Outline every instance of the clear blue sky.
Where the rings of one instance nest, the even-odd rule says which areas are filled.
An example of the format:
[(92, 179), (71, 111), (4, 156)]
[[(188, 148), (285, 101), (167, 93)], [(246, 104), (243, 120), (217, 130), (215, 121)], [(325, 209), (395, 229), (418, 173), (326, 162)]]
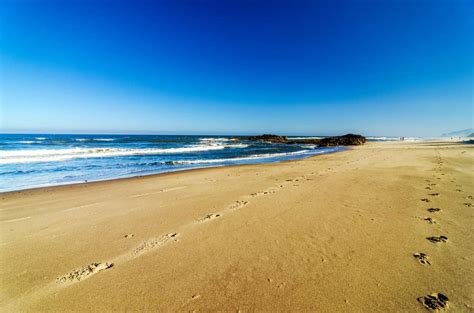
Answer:
[(440, 1), (436, 0), (410, 1), (349, 0), (343, 1), (139, 1), (84, 1), (0, 0), (1, 107), (0, 132), (135, 133), (243, 134), (269, 132), (283, 134), (334, 134), (353, 132), (369, 135), (430, 136), (473, 126), (473, 29), (474, 13), (473, 2), (468, 0)]

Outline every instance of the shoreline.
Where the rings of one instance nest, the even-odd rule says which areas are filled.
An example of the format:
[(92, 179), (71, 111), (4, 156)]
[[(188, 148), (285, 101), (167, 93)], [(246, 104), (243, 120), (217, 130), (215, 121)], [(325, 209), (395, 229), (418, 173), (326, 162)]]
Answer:
[(46, 188), (58, 188), (62, 187), (92, 184), (99, 183), (103, 183), (111, 181), (116, 181), (132, 179), (139, 178), (144, 178), (152, 176), (156, 176), (160, 175), (181, 173), (183, 172), (199, 170), (206, 170), (211, 169), (232, 167), (245, 166), (259, 165), (279, 163), (289, 162), (293, 162), (305, 159), (344, 152), (352, 149), (350, 146), (345, 146), (342, 150), (338, 151), (334, 151), (317, 154), (312, 155), (304, 157), (286, 160), (281, 160), (266, 162), (243, 164), (215, 165), (204, 167), (178, 169), (171, 171), (167, 171), (163, 172), (146, 174), (137, 176), (129, 176), (112, 178), (108, 178), (100, 180), (90, 180), (81, 182), (79, 181), (68, 183), (61, 184), (40, 186), (16, 190), (0, 192), (0, 196), (3, 195), (12, 193), (25, 192), (33, 191)]
[[(390, 311), (426, 312), (422, 297), (436, 293), (446, 296), (449, 309), (458, 312), (469, 312), (474, 306), (472, 291), (474, 238), (472, 233), (474, 196), (474, 146), (448, 142), (398, 143), (372, 143), (337, 153), (282, 162), (208, 168), (72, 185), (50, 187), (3, 193), (0, 202), (0, 251), (2, 289), (0, 307), (6, 311), (141, 311), (145, 310), (192, 311), (251, 311), (266, 310), (339, 312)], [(433, 242), (428, 238), (446, 236), (446, 242)], [(429, 264), (420, 262), (415, 255), (426, 255)], [(432, 212), (427, 208), (440, 208)]]

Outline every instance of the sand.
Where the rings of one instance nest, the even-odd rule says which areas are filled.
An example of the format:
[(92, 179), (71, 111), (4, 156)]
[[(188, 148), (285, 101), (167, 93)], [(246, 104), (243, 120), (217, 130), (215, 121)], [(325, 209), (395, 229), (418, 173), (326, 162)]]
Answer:
[(373, 312), (426, 312), (425, 306), (456, 312), (472, 312), (474, 308), (474, 146), (449, 142), (429, 142), (397, 143), (371, 143), (343, 152), (289, 162), (197, 170), (129, 179), (39, 189), (1, 194), (0, 220), (1, 230), (0, 245), (1, 311), (157, 311), (262, 311)]

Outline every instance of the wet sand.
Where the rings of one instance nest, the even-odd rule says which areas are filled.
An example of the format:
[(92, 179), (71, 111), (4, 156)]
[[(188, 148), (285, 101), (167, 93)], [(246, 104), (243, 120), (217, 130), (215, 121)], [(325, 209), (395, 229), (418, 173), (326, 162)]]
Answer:
[(425, 305), (457, 312), (473, 312), (474, 306), (474, 146), (447, 142), (394, 143), (370, 143), (348, 151), (289, 162), (197, 170), (145, 177), (39, 189), (1, 194), (0, 213), (0, 268), (1, 286), (0, 303), (2, 312), (31, 311), (135, 311), (142, 310), (193, 311), (246, 311), (265, 310), (335, 312), (426, 312)]

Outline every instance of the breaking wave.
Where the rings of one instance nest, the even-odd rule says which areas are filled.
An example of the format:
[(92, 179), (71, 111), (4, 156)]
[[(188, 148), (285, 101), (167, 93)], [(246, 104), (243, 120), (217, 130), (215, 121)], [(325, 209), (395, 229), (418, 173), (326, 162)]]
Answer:
[(46, 149), (24, 150), (18, 150), (0, 151), (0, 164), (32, 163), (37, 162), (54, 162), (80, 158), (90, 158), (113, 157), (129, 156), (150, 155), (166, 154), (187, 153), (220, 150), (227, 148), (245, 148), (248, 146), (244, 144), (234, 144), (230, 145), (198, 145), (176, 148), (168, 148), (164, 149), (156, 148), (129, 149), (117, 148), (81, 148), (59, 149)]

